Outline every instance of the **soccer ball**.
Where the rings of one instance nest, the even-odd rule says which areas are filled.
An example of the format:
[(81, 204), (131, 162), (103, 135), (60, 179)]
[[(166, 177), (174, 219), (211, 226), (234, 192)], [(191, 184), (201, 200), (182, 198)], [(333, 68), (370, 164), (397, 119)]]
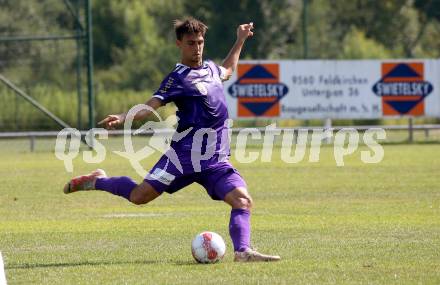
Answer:
[(203, 232), (195, 236), (192, 242), (192, 254), (195, 260), (200, 263), (214, 263), (220, 261), (223, 257), (226, 250), (226, 246), (221, 236), (216, 233), (206, 231), (208, 232)]

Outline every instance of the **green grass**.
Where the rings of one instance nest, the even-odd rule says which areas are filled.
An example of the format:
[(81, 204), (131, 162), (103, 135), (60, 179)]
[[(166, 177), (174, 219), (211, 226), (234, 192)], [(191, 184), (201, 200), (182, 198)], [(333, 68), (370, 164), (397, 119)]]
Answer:
[[(45, 151), (30, 153), (14, 149), (14, 140), (0, 147), (0, 250), (3, 254), (8, 284), (440, 284), (440, 169), (440, 144), (412, 145), (385, 145), (385, 158), (380, 164), (364, 165), (360, 159), (360, 150), (346, 158), (344, 167), (335, 166), (332, 147), (324, 147), (321, 152), (321, 161), (317, 163), (286, 164), (279, 159), (279, 149), (274, 150), (274, 161), (270, 163), (234, 164), (246, 179), (255, 203), (252, 219), (252, 242), (260, 251), (282, 255), (283, 260), (278, 263), (235, 264), (232, 260), (232, 247), (227, 230), (229, 211), (227, 204), (210, 200), (201, 187), (194, 185), (173, 195), (164, 195), (149, 205), (135, 206), (120, 198), (101, 192), (64, 195), (60, 189), (71, 175), (65, 171), (62, 162), (56, 159), (53, 153)], [(216, 231), (226, 239), (227, 254), (221, 263), (212, 265), (197, 265), (191, 257), (190, 242), (194, 235), (204, 230)], [(141, 181), (125, 159), (109, 153), (105, 162), (99, 165), (111, 175), (130, 175)], [(87, 165), (79, 158), (74, 161), (74, 175), (93, 170), (97, 165)], [(145, 167), (150, 169), (157, 157), (145, 162)], [(131, 217), (116, 217), (121, 214), (138, 214)]]

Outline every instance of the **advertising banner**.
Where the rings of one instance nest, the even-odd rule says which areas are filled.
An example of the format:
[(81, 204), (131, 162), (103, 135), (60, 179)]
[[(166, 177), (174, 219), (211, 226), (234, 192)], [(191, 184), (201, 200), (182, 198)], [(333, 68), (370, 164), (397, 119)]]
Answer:
[(252, 118), (309, 119), (371, 119), (392, 117), (411, 116), (440, 117), (440, 60), (295, 60), (265, 61), (240, 61), (236, 71), (230, 80), (225, 82), (225, 93), (231, 118), (240, 119)]

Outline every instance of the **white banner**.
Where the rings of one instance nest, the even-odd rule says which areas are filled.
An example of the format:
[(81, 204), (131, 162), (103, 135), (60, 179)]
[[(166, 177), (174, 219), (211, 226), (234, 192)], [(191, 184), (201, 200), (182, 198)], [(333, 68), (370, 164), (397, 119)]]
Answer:
[(390, 117), (413, 116), (440, 117), (440, 60), (358, 60), (348, 61), (326, 60), (304, 60), (294, 61), (290, 60), (272, 61), (241, 61), (231, 79), (225, 82), (225, 94), (231, 118), (282, 118), (305, 119), (323, 119), (327, 118), (338, 119), (369, 119)]

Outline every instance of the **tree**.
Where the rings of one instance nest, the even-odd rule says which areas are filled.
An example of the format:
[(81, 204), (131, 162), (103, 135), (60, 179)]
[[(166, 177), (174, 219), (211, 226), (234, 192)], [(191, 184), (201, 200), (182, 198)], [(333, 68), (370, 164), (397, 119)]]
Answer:
[(97, 79), (107, 88), (116, 88), (141, 90), (156, 88), (163, 76), (172, 69), (177, 59), (177, 51), (175, 47), (174, 40), (170, 40), (173, 32), (172, 21), (179, 14), (180, 6), (179, 1), (164, 1), (156, 0), (147, 2), (139, 0), (113, 1), (99, 0), (94, 3), (94, 35), (95, 39), (94, 44), (95, 61), (98, 69)]
[[(74, 75), (72, 68), (75, 57), (75, 43), (71, 41), (10, 41), (0, 43), (0, 71), (4, 73), (16, 83), (22, 86), (32, 86), (36, 83), (60, 86), (67, 88), (75, 86), (74, 81), (66, 80), (68, 74)], [(28, 36), (65, 35), (70, 35), (74, 33), (73, 26), (73, 19), (62, 2), (55, 0), (49, 0), (42, 2), (30, 1), (32, 2), (22, 1), (1, 0), (0, 21), (0, 36), (5, 37)]]
[(191, 1), (186, 1), (185, 7), (188, 14), (200, 19), (208, 24), (209, 28), (207, 35), (206, 50), (207, 56), (214, 59), (223, 59), (229, 51), (236, 38), (236, 29), (239, 24), (253, 22), (255, 27), (255, 31), (253, 39), (247, 42), (245, 48), (244, 57), (256, 59), (281, 58), (287, 56), (288, 50), (287, 44), (295, 42), (300, 10), (297, 1), (282, 0), (278, 1), (261, 0), (253, 1), (249, 0), (237, 1), (233, 0), (215, 1), (193, 0)]
[(365, 33), (360, 31), (353, 27), (351, 31), (347, 33), (342, 43), (343, 48), (339, 56), (340, 59), (383, 59), (390, 58), (390, 53), (384, 46), (372, 39), (366, 38)]
[[(315, 0), (310, 2), (308, 34), (309, 40), (309, 55), (314, 58), (342, 58), (341, 51), (348, 48), (344, 46), (349, 39), (353, 40), (358, 37), (359, 43), (369, 45), (374, 41), (389, 57), (396, 58), (422, 56), (428, 53), (433, 54), (432, 50), (427, 50), (420, 46), (421, 41), (425, 44), (428, 40), (430, 47), (435, 46), (436, 38), (427, 39), (424, 32), (429, 28), (431, 34), (436, 34), (437, 17), (440, 13), (439, 0), (419, 0), (415, 2), (408, 0), (387, 0), (377, 1), (361, 0), (353, 1), (331, 0)], [(371, 50), (373, 55), (378, 50), (359, 47), (363, 53)], [(348, 35), (354, 30), (360, 32), (359, 36)], [(363, 37), (366, 41), (360, 40)], [(354, 53), (351, 52), (342, 56)], [(352, 46), (352, 50), (356, 47)]]

